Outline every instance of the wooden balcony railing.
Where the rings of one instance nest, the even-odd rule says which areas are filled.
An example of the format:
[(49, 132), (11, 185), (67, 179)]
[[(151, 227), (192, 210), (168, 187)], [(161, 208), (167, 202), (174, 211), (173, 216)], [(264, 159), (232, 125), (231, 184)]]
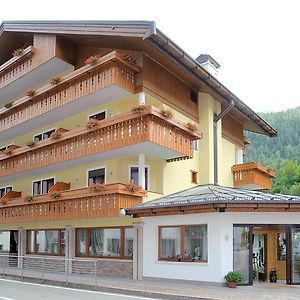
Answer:
[(58, 108), (111, 85), (116, 84), (132, 93), (135, 93), (135, 75), (139, 70), (139, 66), (133, 66), (123, 59), (121, 54), (115, 50), (99, 59), (98, 63), (93, 66), (87, 65), (63, 77), (57, 85), (48, 85), (36, 91), (34, 97), (30, 97), (26, 96), (14, 102), (12, 108), (0, 108), (0, 132)]
[(33, 67), (32, 56), (34, 52), (34, 47), (30, 46), (23, 50), (22, 55), (18, 56), (16, 56), (12, 58), (0, 66), (0, 89), (29, 72), (33, 69)]
[(247, 188), (255, 190), (271, 190), (271, 179), (275, 177), (276, 175), (274, 171), (268, 168), (266, 168), (255, 162), (251, 162), (249, 163), (240, 164), (232, 166), (233, 177), (233, 181), (234, 187), (243, 188)]
[[(193, 153), (192, 144), (192, 140), (201, 138), (200, 134), (191, 130), (184, 124), (174, 119), (167, 119), (163, 117), (158, 109), (153, 107), (149, 106), (141, 114), (137, 114), (130, 112), (126, 113), (99, 121), (97, 127), (91, 129), (85, 128), (79, 128), (62, 133), (58, 140), (48, 139), (38, 142), (32, 149), (27, 146), (19, 148), (10, 153), (10, 155), (0, 154), (0, 176), (5, 176), (70, 160), (76, 159), (94, 154), (144, 142), (151, 142), (167, 149), (172, 150), (185, 157), (192, 157)], [(147, 153), (146, 147), (144, 152)]]
[(147, 195), (145, 191), (141, 190), (133, 193), (127, 190), (125, 184), (117, 183), (106, 185), (103, 190), (95, 192), (88, 188), (61, 191), (56, 199), (51, 198), (51, 193), (43, 195), (34, 196), (30, 202), (26, 201), (24, 197), (15, 198), (8, 201), (0, 206), (0, 222), (3, 223), (30, 222), (80, 219), (106, 217), (119, 217), (121, 208), (127, 208), (131, 206), (140, 204), (143, 196)]

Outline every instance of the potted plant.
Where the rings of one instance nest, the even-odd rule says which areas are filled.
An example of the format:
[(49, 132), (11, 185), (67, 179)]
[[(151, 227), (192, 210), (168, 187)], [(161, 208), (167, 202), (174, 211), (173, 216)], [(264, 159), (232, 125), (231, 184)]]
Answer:
[(26, 144), (27, 146), (31, 148), (35, 146), (36, 142), (34, 141), (28, 141)]
[(98, 123), (97, 119), (93, 118), (90, 118), (87, 123), (86, 126), (88, 129), (92, 129), (97, 127)]
[(98, 57), (97, 55), (93, 55), (91, 56), (84, 61), (85, 64), (88, 65), (95, 65), (98, 61)]
[(99, 192), (104, 190), (106, 185), (104, 184), (106, 183), (95, 183), (91, 185), (90, 190), (93, 192)]
[(137, 105), (139, 106), (132, 107), (131, 110), (132, 113), (140, 114), (144, 112), (145, 110), (145, 105)]
[(19, 48), (15, 50), (14, 50), (12, 54), (14, 56), (21, 56), (23, 53), (24, 49), (23, 48)]
[(228, 284), (228, 287), (231, 288), (236, 288), (237, 284), (238, 283), (242, 283), (244, 282), (244, 278), (242, 274), (238, 272), (230, 271), (224, 277), (224, 278)]
[(192, 131), (197, 131), (198, 129), (198, 128), (197, 124), (192, 122), (188, 122), (186, 125), (188, 128), (189, 129)]
[(25, 95), (29, 97), (33, 97), (35, 95), (35, 91), (33, 90), (27, 90), (26, 92), (25, 90)]
[(33, 196), (31, 195), (27, 195), (24, 197), (24, 201), (29, 202), (31, 202), (33, 200)]
[(54, 85), (58, 84), (61, 80), (61, 78), (59, 77), (54, 77), (50, 79), (49, 83), (53, 85)]
[(161, 113), (165, 118), (170, 119), (174, 117), (174, 113), (172, 109), (168, 108), (162, 108), (161, 111)]
[(56, 199), (60, 197), (61, 195), (61, 193), (57, 192), (52, 192), (51, 194), (50, 192), (50, 196), (52, 199)]
[(129, 181), (125, 186), (126, 190), (127, 190), (131, 192), (135, 192), (142, 189), (142, 187), (132, 181)]
[(12, 106), (14, 102), (15, 101), (9, 101), (5, 103), (4, 106), (5, 108), (9, 108), (12, 107)]
[(8, 156), (12, 155), (13, 153), (12, 149), (10, 147), (8, 148), (7, 149), (3, 151), (3, 155), (4, 154)]
[(50, 136), (50, 137), (52, 140), (56, 140), (60, 138), (61, 136), (62, 135), (58, 132), (53, 132)]

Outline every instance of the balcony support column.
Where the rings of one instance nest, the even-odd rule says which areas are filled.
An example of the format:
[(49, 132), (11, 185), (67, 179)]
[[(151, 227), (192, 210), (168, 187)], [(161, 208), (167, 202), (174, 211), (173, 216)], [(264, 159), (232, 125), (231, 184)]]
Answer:
[(23, 257), (26, 253), (26, 231), (24, 228), (20, 227), (18, 229), (18, 243), (17, 247), (18, 253), (18, 268), (23, 268)]
[(76, 239), (75, 228), (69, 225), (65, 226), (65, 258), (66, 260), (65, 269), (70, 275), (72, 272), (72, 263), (70, 260), (74, 258), (75, 256)]
[(140, 92), (139, 95), (139, 105), (145, 105), (145, 93), (144, 92)]
[(133, 279), (140, 280), (144, 279), (143, 278), (143, 223), (142, 222), (133, 224)]
[(145, 155), (144, 153), (140, 153), (139, 156), (138, 161), (139, 159), (138, 178), (138, 183), (144, 190), (145, 188)]

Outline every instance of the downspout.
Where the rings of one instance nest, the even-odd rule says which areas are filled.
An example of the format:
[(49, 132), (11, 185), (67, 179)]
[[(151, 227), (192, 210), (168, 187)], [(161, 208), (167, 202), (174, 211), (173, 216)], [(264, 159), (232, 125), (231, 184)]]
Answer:
[(218, 130), (217, 125), (218, 121), (222, 119), (234, 106), (235, 104), (233, 99), (230, 99), (230, 103), (228, 107), (227, 107), (222, 111), (218, 114), (214, 114), (213, 125), (213, 137), (214, 157), (214, 184), (217, 185), (218, 183)]

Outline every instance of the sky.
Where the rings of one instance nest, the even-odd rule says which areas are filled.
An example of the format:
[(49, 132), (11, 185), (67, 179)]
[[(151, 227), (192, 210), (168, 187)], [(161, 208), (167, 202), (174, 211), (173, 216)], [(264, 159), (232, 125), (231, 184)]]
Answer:
[(41, 0), (14, 0), (13, 2), (7, 1), (1, 1), (0, 10), (0, 21), (7, 20), (146, 20), (155, 21), (158, 28), (194, 58), (201, 54), (210, 54), (221, 66), (218, 79), (238, 97), (257, 112), (278, 111), (300, 106), (299, 74), (300, 66), (300, 0), (206, 0), (188, 0), (184, 1), (174, 0), (105, 0), (86, 0), (82, 1), (58, 0), (45, 1)]

